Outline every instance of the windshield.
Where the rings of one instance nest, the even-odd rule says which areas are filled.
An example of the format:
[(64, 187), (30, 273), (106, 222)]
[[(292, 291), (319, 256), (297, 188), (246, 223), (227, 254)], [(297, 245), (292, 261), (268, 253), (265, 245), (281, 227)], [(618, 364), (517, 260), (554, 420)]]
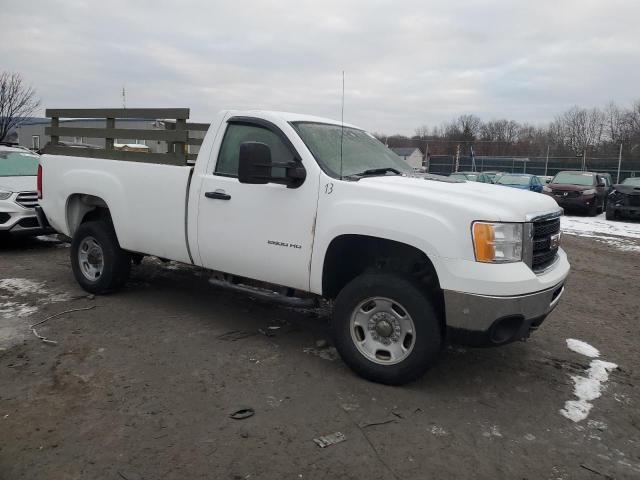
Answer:
[(0, 177), (21, 176), (34, 176), (37, 174), (38, 162), (38, 155), (26, 152), (0, 150)]
[(591, 174), (578, 173), (566, 172), (559, 172), (554, 178), (551, 183), (554, 184), (564, 184), (586, 186), (590, 186), (595, 184), (594, 180), (594, 176)]
[(367, 132), (361, 130), (329, 124), (306, 122), (295, 122), (293, 126), (322, 168), (334, 177), (347, 176), (358, 174), (368, 170), (377, 169), (392, 168), (403, 173), (411, 173), (412, 170), (407, 163)]
[(625, 179), (622, 183), (626, 185), (640, 186), (640, 177), (632, 177)]
[(519, 185), (524, 186), (530, 184), (530, 177), (523, 175), (512, 175), (508, 174), (500, 177), (497, 183), (504, 185)]

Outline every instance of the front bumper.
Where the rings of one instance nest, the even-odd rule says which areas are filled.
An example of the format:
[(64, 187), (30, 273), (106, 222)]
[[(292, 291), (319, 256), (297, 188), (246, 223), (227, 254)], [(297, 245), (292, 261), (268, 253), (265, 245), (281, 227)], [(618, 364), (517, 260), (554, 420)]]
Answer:
[(560, 196), (553, 194), (547, 194), (557, 202), (559, 206), (563, 208), (568, 210), (579, 209), (587, 209), (591, 207), (597, 203), (597, 197), (595, 194), (589, 195), (581, 195), (577, 197), (568, 197)]
[(614, 205), (610, 203), (607, 206), (607, 210), (609, 210), (612, 214), (621, 216), (632, 217), (640, 217), (640, 207), (636, 206), (620, 205)]
[(23, 208), (9, 202), (0, 202), (0, 232), (7, 232), (13, 235), (36, 236), (55, 232), (48, 224), (43, 225), (39, 219), (35, 210), (31, 208)]
[(446, 290), (444, 292), (446, 319), (448, 331), (448, 339), (453, 343), (463, 344), (473, 346), (483, 346), (500, 345), (528, 337), (531, 331), (540, 326), (546, 317), (557, 305), (564, 292), (564, 282), (549, 288), (535, 293), (512, 296), (489, 296)]

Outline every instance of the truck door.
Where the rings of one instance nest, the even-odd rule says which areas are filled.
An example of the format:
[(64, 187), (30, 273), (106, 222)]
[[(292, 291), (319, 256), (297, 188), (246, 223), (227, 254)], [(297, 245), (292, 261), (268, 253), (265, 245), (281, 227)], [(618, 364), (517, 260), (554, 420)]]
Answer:
[(284, 162), (301, 158), (282, 131), (276, 126), (263, 120), (243, 117), (241, 121), (228, 120), (216, 158), (209, 162), (209, 170), (203, 174), (198, 205), (198, 246), (203, 267), (223, 272), (304, 290), (309, 290), (309, 276), (318, 194), (318, 177), (312, 179), (307, 168), (307, 176), (303, 184), (296, 188), (288, 188), (284, 185), (272, 183), (262, 185), (242, 184), (237, 180), (240, 144), (247, 141), (263, 142), (270, 146), (273, 162)]

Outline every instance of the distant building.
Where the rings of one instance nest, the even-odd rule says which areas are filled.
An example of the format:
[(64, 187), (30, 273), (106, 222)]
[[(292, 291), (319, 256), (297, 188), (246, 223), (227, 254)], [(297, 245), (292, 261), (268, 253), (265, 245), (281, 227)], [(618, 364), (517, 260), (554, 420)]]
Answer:
[(395, 147), (390, 149), (397, 155), (402, 158), (413, 168), (423, 168), (423, 161), (424, 157), (420, 149), (415, 147)]
[[(45, 135), (45, 128), (50, 126), (50, 119), (37, 119), (37, 121), (27, 122), (17, 127), (18, 143), (23, 146), (36, 150), (43, 148), (50, 140), (50, 136)], [(147, 148), (151, 153), (165, 153), (169, 150), (166, 141), (161, 141), (132, 138), (115, 138), (114, 143), (118, 149), (131, 150), (139, 150)], [(165, 121), (161, 120), (137, 119), (115, 119), (115, 128), (152, 130), (154, 129), (165, 130)], [(106, 119), (60, 119), (59, 127), (94, 128), (105, 128)], [(59, 137), (60, 142), (105, 148), (105, 138), (77, 137)], [(205, 131), (190, 131), (189, 138), (204, 138)], [(188, 145), (188, 153), (198, 153), (199, 146)]]

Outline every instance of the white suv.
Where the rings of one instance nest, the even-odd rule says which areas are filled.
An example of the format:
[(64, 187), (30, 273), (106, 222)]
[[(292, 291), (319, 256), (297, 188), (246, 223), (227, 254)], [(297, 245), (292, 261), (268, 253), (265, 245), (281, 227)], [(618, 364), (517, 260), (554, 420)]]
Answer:
[(38, 235), (49, 233), (49, 229), (42, 228), (36, 216), (35, 208), (38, 204), (36, 188), (36, 178), (39, 161), (39, 155), (21, 147), (0, 144), (0, 235), (8, 233), (15, 235)]

